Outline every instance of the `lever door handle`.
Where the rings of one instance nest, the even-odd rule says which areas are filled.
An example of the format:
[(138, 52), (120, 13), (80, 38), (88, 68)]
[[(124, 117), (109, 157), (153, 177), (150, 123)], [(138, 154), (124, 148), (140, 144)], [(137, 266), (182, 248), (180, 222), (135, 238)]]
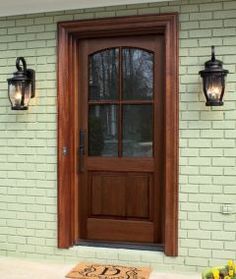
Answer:
[(86, 133), (84, 129), (83, 131), (81, 128), (79, 138), (79, 148), (78, 152), (79, 162), (78, 161), (79, 168), (79, 172), (84, 172), (84, 164), (85, 148), (85, 137)]

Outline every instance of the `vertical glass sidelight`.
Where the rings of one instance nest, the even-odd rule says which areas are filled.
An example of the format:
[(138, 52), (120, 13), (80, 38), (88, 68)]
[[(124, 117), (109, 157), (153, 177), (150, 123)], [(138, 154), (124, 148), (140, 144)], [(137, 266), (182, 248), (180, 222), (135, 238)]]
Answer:
[(118, 99), (119, 94), (118, 89), (118, 79), (119, 57), (119, 48), (112, 48), (114, 49), (109, 49), (93, 54), (89, 56), (89, 100), (111, 100)]
[(144, 50), (133, 48), (122, 48), (123, 65), (122, 70), (123, 68), (123, 98), (126, 100), (151, 100), (153, 97), (153, 53)]
[(153, 157), (153, 110), (152, 105), (144, 105), (124, 105), (123, 108), (123, 153), (122, 155), (126, 157)]
[(89, 109), (89, 113), (88, 126), (89, 127), (88, 134), (88, 156), (111, 156), (116, 157), (118, 153), (118, 133), (117, 110), (117, 105), (91, 105)]

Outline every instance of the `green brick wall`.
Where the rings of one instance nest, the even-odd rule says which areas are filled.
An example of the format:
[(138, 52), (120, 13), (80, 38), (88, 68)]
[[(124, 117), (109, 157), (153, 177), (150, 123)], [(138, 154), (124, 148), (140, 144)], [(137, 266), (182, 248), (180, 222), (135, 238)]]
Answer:
[[(31, 258), (50, 259), (60, 261), (84, 261), (111, 262), (127, 264), (149, 265), (158, 270), (201, 270), (207, 266), (224, 263), (227, 258), (236, 258), (236, 101), (236, 1), (204, 0), (180, 0), (182, 1), (111, 7), (12, 17), (0, 19), (0, 255)], [(83, 247), (77, 247), (67, 250), (57, 250), (57, 171), (56, 144), (56, 30), (58, 21), (144, 14), (174, 12), (180, 12), (180, 66), (180, 133), (179, 210), (179, 257), (175, 258), (166, 257), (161, 252)], [(15, 69), (15, 60), (17, 56), (23, 56), (27, 58), (29, 66), (35, 69), (37, 74), (37, 97), (33, 99), (28, 112), (11, 112), (7, 94), (7, 80)], [(201, 88), (201, 82), (198, 72), (210, 55), (210, 48), (212, 44), (216, 45), (217, 56), (224, 61), (226, 67), (231, 73), (227, 79), (227, 89), (224, 107), (210, 108), (205, 106)], [(232, 204), (233, 213), (228, 215), (220, 213), (224, 203)]]

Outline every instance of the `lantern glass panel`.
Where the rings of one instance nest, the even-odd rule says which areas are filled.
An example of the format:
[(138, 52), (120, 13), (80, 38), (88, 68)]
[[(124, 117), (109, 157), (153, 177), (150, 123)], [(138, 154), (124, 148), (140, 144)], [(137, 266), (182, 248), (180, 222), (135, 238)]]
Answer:
[(215, 75), (210, 75), (206, 76), (206, 92), (208, 99), (209, 100), (214, 101), (218, 101), (222, 99), (223, 86), (222, 79), (222, 75), (220, 74), (213, 74)]
[(9, 87), (9, 96), (12, 106), (13, 107), (17, 107), (21, 106), (22, 100), (22, 83), (18, 83), (14, 84), (10, 84)]
[(31, 83), (25, 82), (17, 82), (9, 84), (9, 97), (13, 108), (27, 107), (29, 104), (29, 103), (31, 96), (32, 91), (32, 87)]
[(32, 93), (32, 84), (30, 83), (26, 83), (24, 89), (24, 106), (28, 107), (31, 97)]

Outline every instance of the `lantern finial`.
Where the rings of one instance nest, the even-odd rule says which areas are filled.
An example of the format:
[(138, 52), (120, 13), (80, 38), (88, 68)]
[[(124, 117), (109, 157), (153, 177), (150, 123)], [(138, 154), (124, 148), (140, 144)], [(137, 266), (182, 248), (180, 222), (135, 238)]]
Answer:
[(215, 46), (213, 46), (215, 45), (211, 46), (211, 61), (214, 62), (215, 62), (216, 58), (215, 60)]

